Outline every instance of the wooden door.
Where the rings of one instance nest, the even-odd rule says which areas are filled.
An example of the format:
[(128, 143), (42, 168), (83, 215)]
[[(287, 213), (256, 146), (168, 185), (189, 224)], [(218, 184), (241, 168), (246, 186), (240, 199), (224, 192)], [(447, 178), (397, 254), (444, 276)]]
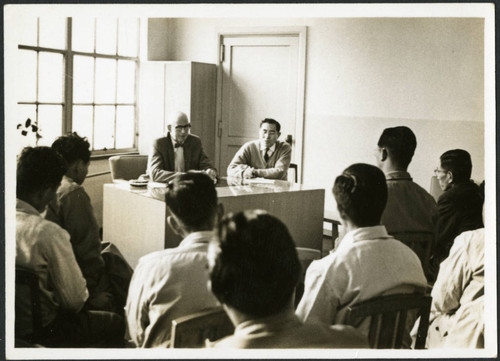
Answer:
[(258, 139), (260, 121), (265, 118), (274, 118), (281, 123), (281, 135), (280, 140), (284, 141), (289, 134), (292, 138), (292, 162), (301, 164), (302, 146), (303, 108), (304, 90), (304, 63), (301, 50), (299, 34), (237, 34), (237, 35), (221, 35), (220, 89), (219, 108), (218, 168), (221, 175), (226, 175), (227, 167), (237, 150), (247, 141)]

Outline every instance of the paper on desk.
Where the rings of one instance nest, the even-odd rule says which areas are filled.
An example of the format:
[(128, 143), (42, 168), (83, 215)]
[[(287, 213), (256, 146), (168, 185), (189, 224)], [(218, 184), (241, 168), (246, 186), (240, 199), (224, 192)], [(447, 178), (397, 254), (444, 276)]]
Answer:
[(149, 181), (148, 184), (148, 188), (166, 188), (166, 184), (164, 183)]
[(273, 184), (276, 182), (272, 179), (258, 178), (254, 178), (250, 179), (245, 179), (244, 183), (249, 184)]

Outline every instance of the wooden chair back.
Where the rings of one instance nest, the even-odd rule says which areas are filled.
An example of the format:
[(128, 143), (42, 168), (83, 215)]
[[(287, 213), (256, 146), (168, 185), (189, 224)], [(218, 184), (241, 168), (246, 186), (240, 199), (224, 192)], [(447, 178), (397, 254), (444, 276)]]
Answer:
[(429, 322), (429, 318), (431, 302), (431, 297), (420, 294), (395, 294), (393, 295), (381, 296), (353, 305), (348, 308), (346, 319), (346, 323), (352, 325), (360, 324), (358, 321), (371, 317), (368, 336), (370, 348), (389, 349), (398, 349), (402, 347), (404, 334), (409, 330), (406, 329), (408, 312), (412, 310), (418, 310), (418, 315), (420, 319), (416, 341), (415, 349), (421, 349), (425, 348)]
[(290, 181), (294, 180), (295, 183), (299, 182), (298, 181), (298, 165), (294, 163), (290, 163), (287, 176), (287, 180)]
[(313, 261), (321, 258), (321, 252), (320, 250), (302, 247), (296, 247), (298, 257), (302, 267), (302, 271), (301, 276), (296, 288), (295, 297), (295, 307), (297, 306), (304, 293), (304, 286), (305, 276), (307, 269), (312, 262)]
[[(15, 325), (15, 337), (17, 347), (21, 347), (38, 342), (41, 334), (42, 326), (42, 317), (40, 299), (40, 293), (38, 276), (33, 271), (23, 267), (16, 266), (15, 277), (15, 316), (16, 320)], [(25, 321), (31, 319), (31, 329), (26, 332), (25, 325), (21, 320)]]
[(234, 331), (234, 327), (228, 316), (221, 307), (206, 310), (176, 319), (172, 321), (171, 337), (170, 348), (203, 348), (207, 339), (212, 342), (226, 336), (231, 335)]
[(123, 180), (127, 180), (136, 179), (141, 175), (146, 173), (147, 169), (148, 155), (123, 155), (121, 156), (113, 156), (109, 158), (109, 161), (112, 179), (114, 181), (119, 179)]

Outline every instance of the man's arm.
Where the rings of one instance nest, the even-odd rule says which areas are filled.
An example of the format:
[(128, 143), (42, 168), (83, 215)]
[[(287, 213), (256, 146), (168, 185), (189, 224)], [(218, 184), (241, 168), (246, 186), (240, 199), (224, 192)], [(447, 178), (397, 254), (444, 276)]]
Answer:
[(227, 173), (228, 177), (247, 178), (252, 178), (244, 175), (246, 171), (246, 173), (254, 169), (251, 165), (250, 145), (244, 144), (238, 151), (233, 158), (227, 169)]
[(150, 153), (148, 159), (148, 173), (151, 179), (156, 182), (162, 182), (166, 183), (175, 173), (174, 171), (170, 171), (166, 170), (166, 162), (158, 148), (158, 141), (155, 141), (153, 145)]
[(340, 301), (336, 291), (331, 288), (327, 278), (326, 280), (327, 275), (323, 275), (324, 270), (322, 268), (320, 264), (313, 262), (309, 267), (306, 273), (304, 292), (303, 296), (296, 310), (296, 315), (304, 322), (333, 324)]
[(88, 291), (86, 287), (86, 282), (77, 263), (69, 240), (70, 236), (67, 232), (55, 224), (48, 222), (46, 223), (50, 223), (44, 231), (42, 238), (41, 246), (44, 247), (43, 253), (47, 260), (48, 270), (49, 276), (53, 285), (56, 290), (59, 302), (62, 309), (76, 313), (80, 311), (88, 297)]
[(457, 234), (456, 234), (458, 227), (458, 217), (456, 208), (452, 201), (444, 195), (439, 198), (438, 205), (437, 235), (436, 242), (432, 255), (439, 262), (443, 261), (448, 255), (450, 245)]
[(454, 313), (456, 309), (460, 306), (460, 301), (464, 288), (469, 282), (472, 276), (472, 272), (469, 266), (465, 235), (463, 235), (457, 237), (450, 251), (450, 255), (441, 263), (438, 276), (432, 291), (432, 312), (434, 317), (437, 314), (449, 314)]
[(65, 228), (69, 233), (71, 238), (71, 243), (78, 263), (87, 282), (87, 287), (91, 290), (96, 286), (104, 272), (105, 265), (101, 253), (101, 241), (99, 235), (99, 227), (95, 218), (89, 197), (83, 188), (80, 187), (65, 195), (60, 199), (59, 206), (59, 213)]
[(277, 157), (278, 157), (273, 168), (259, 169), (255, 169), (254, 172), (257, 177), (261, 177), (271, 179), (286, 179), (287, 172), (290, 164), (291, 158), (291, 147), (287, 143), (283, 143), (281, 147), (278, 151)]

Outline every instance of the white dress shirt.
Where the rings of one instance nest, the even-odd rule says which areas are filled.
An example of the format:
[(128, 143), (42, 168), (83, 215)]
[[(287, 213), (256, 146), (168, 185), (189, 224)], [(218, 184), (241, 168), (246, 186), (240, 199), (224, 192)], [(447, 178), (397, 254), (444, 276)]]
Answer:
[[(296, 313), (300, 319), (306, 322), (323, 322), (329, 324), (344, 324), (348, 306), (379, 296), (395, 293), (412, 293), (416, 291), (423, 292), (426, 288), (427, 282), (418, 256), (408, 247), (388, 234), (384, 226), (380, 225), (372, 227), (359, 228), (346, 234), (337, 250), (322, 259), (312, 262), (306, 273), (304, 294), (297, 308)], [(364, 334), (368, 334), (367, 322), (357, 326)]]
[(276, 148), (276, 143), (271, 146), (272, 147), (267, 148), (261, 144), (260, 147), (261, 152), (262, 156), (262, 157), (265, 161), (266, 150), (267, 150), (267, 154), (269, 158), (267, 159), (269, 159), (274, 152)]
[(170, 140), (171, 138), (172, 144), (172, 145), (174, 149), (175, 156), (174, 160), (175, 164), (175, 172), (184, 172), (185, 170), (184, 149), (182, 146), (178, 147), (175, 147), (176, 142), (171, 134)]

